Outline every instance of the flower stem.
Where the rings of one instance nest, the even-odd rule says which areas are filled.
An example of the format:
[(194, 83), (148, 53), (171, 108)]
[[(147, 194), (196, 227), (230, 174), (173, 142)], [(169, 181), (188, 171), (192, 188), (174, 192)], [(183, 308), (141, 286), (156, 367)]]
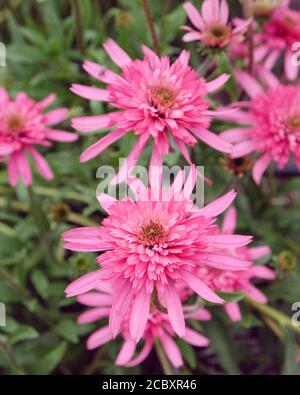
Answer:
[(271, 318), (281, 325), (281, 326), (289, 328), (295, 332), (299, 334), (300, 334), (300, 327), (297, 327), (293, 325), (291, 318), (270, 306), (268, 305), (261, 304), (253, 300), (248, 297), (245, 297), (245, 299), (248, 303), (250, 305), (261, 313)]
[(161, 345), (157, 339), (154, 340), (154, 341), (156, 352), (160, 361), (163, 371), (165, 375), (172, 375), (173, 373), (173, 372), (168, 360), (167, 359), (164, 352), (163, 351)]
[(145, 14), (150, 31), (152, 38), (153, 43), (153, 47), (156, 53), (159, 54), (160, 54), (160, 48), (158, 36), (156, 31), (153, 19), (149, 5), (147, 0), (141, 0), (143, 9)]
[(80, 5), (80, 1), (78, 0), (73, 0), (72, 2), (74, 6), (74, 10), (76, 26), (76, 32), (77, 36), (76, 38), (78, 50), (80, 51), (81, 55), (84, 55), (85, 51), (83, 34), (82, 23)]

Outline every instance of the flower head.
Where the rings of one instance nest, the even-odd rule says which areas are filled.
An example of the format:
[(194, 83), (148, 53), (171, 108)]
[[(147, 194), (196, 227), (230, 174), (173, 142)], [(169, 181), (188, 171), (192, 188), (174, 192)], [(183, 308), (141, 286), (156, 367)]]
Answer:
[(62, 121), (67, 117), (67, 109), (63, 108), (59, 108), (43, 114), (44, 109), (54, 101), (55, 96), (51, 95), (39, 102), (37, 102), (30, 98), (23, 92), (17, 94), (15, 99), (11, 100), (4, 88), (0, 88), (0, 160), (4, 160), (8, 156), (8, 168), (9, 182), (14, 187), (21, 178), (26, 185), (32, 184), (32, 172), (26, 154), (31, 155), (39, 172), (45, 179), (50, 180), (54, 177), (48, 164), (41, 154), (36, 150), (35, 146), (40, 145), (40, 146), (49, 147), (52, 141), (58, 141), (69, 142), (77, 139), (76, 134), (48, 128)]
[(290, 158), (294, 159), (298, 167), (300, 167), (300, 93), (299, 85), (291, 86), (279, 84), (275, 76), (269, 74), (265, 82), (269, 85), (265, 91), (254, 78), (242, 71), (237, 71), (236, 76), (240, 84), (248, 94), (251, 100), (249, 103), (244, 102), (246, 112), (243, 110), (237, 111), (233, 116), (224, 116), (223, 119), (230, 119), (244, 125), (250, 125), (246, 128), (242, 127), (231, 129), (222, 133), (223, 138), (235, 144), (231, 156), (234, 158), (242, 157), (252, 152), (256, 152), (262, 155), (255, 163), (252, 172), (255, 183), (260, 183), (261, 177), (272, 160), (277, 164), (279, 168), (283, 168), (288, 162)]
[[(267, 246), (262, 246), (249, 248), (245, 246), (232, 250), (232, 254), (237, 257), (250, 261), (251, 265), (248, 269), (241, 271), (221, 271), (217, 269), (204, 267), (199, 269), (200, 278), (214, 290), (231, 293), (232, 292), (243, 292), (252, 299), (260, 303), (267, 303), (267, 298), (263, 293), (251, 283), (252, 278), (257, 278), (269, 280), (273, 280), (276, 276), (275, 272), (267, 267), (262, 265), (254, 264), (254, 261), (270, 254), (270, 248)], [(222, 228), (219, 230), (219, 234), (225, 235), (234, 233), (238, 216), (234, 207), (228, 209), (225, 215)], [(231, 302), (224, 305), (225, 310), (233, 321), (237, 321), (241, 319), (241, 313), (237, 302)]]
[(204, 0), (201, 10), (201, 13), (197, 11), (195, 7), (190, 2), (186, 2), (183, 6), (187, 14), (189, 19), (194, 27), (194, 29), (186, 26), (182, 27), (189, 32), (183, 36), (183, 40), (187, 42), (192, 41), (201, 41), (205, 46), (213, 48), (225, 48), (233, 44), (236, 44), (244, 39), (244, 34), (252, 20), (235, 19), (235, 27), (228, 21), (229, 15), (229, 8), (226, 0)]
[(84, 162), (100, 154), (103, 150), (126, 134), (133, 130), (138, 137), (137, 142), (120, 172), (119, 179), (121, 183), (125, 178), (123, 172), (128, 168), (129, 174), (131, 169), (135, 164), (150, 138), (154, 140), (151, 165), (160, 165), (163, 160), (163, 155), (167, 154), (169, 149), (169, 134), (187, 161), (191, 163), (187, 147), (193, 147), (196, 143), (198, 138), (219, 151), (230, 152), (232, 146), (208, 130), (214, 111), (209, 111), (210, 103), (206, 97), (208, 93), (218, 89), (228, 80), (229, 76), (224, 74), (213, 81), (207, 82), (194, 70), (188, 65), (189, 57), (189, 52), (183, 50), (173, 65), (167, 56), (159, 57), (146, 46), (142, 46), (144, 60), (132, 60), (113, 40), (109, 39), (104, 43), (104, 48), (113, 61), (120, 67), (121, 71), (120, 75), (90, 61), (86, 61), (83, 67), (90, 74), (108, 86), (104, 89), (75, 84), (70, 88), (73, 92), (87, 99), (108, 102), (114, 108), (118, 110), (107, 114), (88, 117), (74, 118), (72, 124), (76, 130), (87, 132), (109, 127), (115, 128), (81, 154), (81, 161)]
[[(201, 209), (193, 208), (193, 202), (188, 198), (195, 183), (196, 174), (193, 168), (189, 175), (191, 182), (187, 182), (188, 188), (182, 188), (184, 180), (180, 171), (170, 189), (163, 189), (153, 186), (147, 189), (137, 179), (131, 187), (134, 191), (136, 200), (128, 198), (118, 201), (104, 194), (99, 195), (99, 201), (109, 214), (103, 221), (101, 227), (91, 228), (79, 228), (68, 231), (64, 234), (65, 248), (77, 251), (104, 251), (97, 259), (100, 269), (77, 280), (65, 289), (68, 296), (74, 296), (85, 292), (97, 286), (101, 280), (117, 283), (119, 287), (118, 298), (114, 303), (110, 315), (110, 326), (115, 336), (118, 332), (125, 312), (134, 299), (130, 317), (130, 331), (132, 339), (139, 340), (143, 334), (148, 318), (151, 300), (155, 294), (164, 300), (172, 327), (179, 336), (184, 336), (185, 328), (181, 304), (175, 285), (179, 281), (183, 281), (187, 286), (204, 299), (216, 303), (224, 302), (198, 277), (197, 270), (201, 267), (213, 267), (222, 270), (242, 270), (247, 268), (249, 264), (247, 260), (233, 257), (229, 250), (249, 244), (251, 236), (232, 235), (220, 236), (215, 234), (217, 215), (226, 209), (234, 199), (236, 194), (232, 191)], [(225, 252), (219, 252), (222, 247)]]
[(288, 0), (252, 0), (251, 10), (253, 14), (257, 17), (265, 17), (270, 16), (273, 11), (280, 6), (284, 5), (288, 5), (290, 1)]
[[(122, 322), (120, 332), (124, 341), (121, 349), (116, 359), (116, 364), (129, 367), (135, 366), (143, 362), (151, 352), (155, 339), (159, 340), (165, 352), (167, 357), (175, 367), (179, 367), (183, 365), (183, 359), (179, 348), (173, 339), (176, 335), (172, 327), (169, 322), (167, 314), (152, 304), (150, 310), (148, 319), (142, 339), (144, 344), (141, 350), (135, 355), (137, 347), (136, 341), (130, 337), (129, 321), (126, 317), (130, 316), (130, 310), (131, 306), (129, 306), (126, 316)], [(83, 324), (97, 321), (103, 318), (109, 318), (110, 311), (113, 303), (113, 299), (116, 295), (114, 288), (111, 284), (106, 284), (99, 287), (95, 290), (81, 295), (77, 298), (80, 303), (90, 308), (78, 317), (78, 323)], [(108, 325), (97, 330), (88, 338), (87, 345), (87, 349), (94, 349), (114, 339), (114, 334)], [(186, 319), (201, 320), (209, 320), (211, 317), (210, 313), (202, 307), (195, 308), (195, 306), (184, 304), (184, 315)], [(183, 338), (186, 342), (198, 347), (205, 347), (210, 343), (206, 337), (192, 329), (187, 327), (186, 332)], [(177, 290), (182, 301), (186, 300), (188, 296), (182, 285)]]
[(284, 68), (286, 77), (290, 80), (295, 80), (298, 74), (299, 68), (293, 61), (293, 57), (295, 54), (294, 44), (300, 43), (300, 26), (299, 22), (300, 18), (300, 12), (289, 8), (287, 4), (283, 4), (275, 9), (268, 20), (264, 24), (262, 33), (257, 35), (257, 36), (261, 42), (260, 51), (266, 52), (265, 64), (267, 68), (271, 68), (275, 65), (282, 53), (284, 54)]

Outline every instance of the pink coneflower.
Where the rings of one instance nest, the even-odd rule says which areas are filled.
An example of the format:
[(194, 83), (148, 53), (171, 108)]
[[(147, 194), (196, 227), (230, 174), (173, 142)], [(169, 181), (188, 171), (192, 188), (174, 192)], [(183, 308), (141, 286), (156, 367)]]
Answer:
[(189, 18), (195, 29), (193, 29), (187, 26), (183, 26), (183, 29), (189, 31), (183, 36), (183, 40), (187, 42), (192, 41), (201, 41), (206, 46), (213, 48), (224, 48), (237, 43), (244, 39), (244, 35), (252, 20), (244, 20), (236, 18), (234, 21), (235, 27), (228, 21), (229, 17), (229, 8), (226, 0), (204, 0), (201, 9), (201, 13), (197, 11), (195, 7), (190, 2), (186, 2), (183, 6)]
[(35, 148), (36, 145), (47, 147), (51, 145), (51, 140), (55, 141), (70, 142), (76, 140), (78, 136), (72, 133), (50, 128), (48, 127), (63, 121), (67, 115), (67, 109), (63, 108), (56, 109), (44, 114), (43, 110), (55, 100), (55, 96), (51, 95), (39, 102), (29, 98), (27, 94), (23, 92), (18, 93), (14, 100), (10, 100), (7, 92), (2, 86), (0, 89), (0, 161), (4, 160), (8, 156), (8, 167), (9, 183), (15, 187), (19, 179), (22, 179), (25, 185), (32, 185), (32, 172), (26, 154), (30, 155), (33, 159), (38, 172), (47, 180), (53, 179), (53, 174), (48, 164), (41, 154)]
[(194, 70), (188, 66), (189, 52), (184, 50), (172, 65), (168, 56), (159, 57), (146, 46), (142, 46), (144, 60), (132, 60), (113, 40), (109, 39), (104, 44), (104, 48), (115, 64), (122, 70), (120, 75), (90, 61), (86, 61), (83, 66), (86, 71), (98, 80), (107, 84), (105, 89), (74, 84), (71, 88), (73, 92), (87, 99), (106, 102), (118, 110), (107, 114), (88, 117), (74, 118), (72, 122), (74, 128), (79, 131), (88, 132), (100, 129), (113, 127), (114, 129), (85, 151), (80, 157), (81, 163), (94, 158), (110, 145), (132, 130), (138, 136), (138, 140), (123, 166), (119, 179), (121, 183), (126, 177), (122, 172), (128, 169), (128, 174), (135, 164), (150, 138), (154, 137), (151, 165), (160, 165), (163, 160), (163, 156), (169, 152), (169, 133), (172, 137), (174, 142), (187, 161), (191, 162), (187, 147), (194, 147), (198, 138), (214, 148), (222, 152), (230, 152), (231, 146), (228, 142), (224, 142), (219, 136), (208, 130), (213, 116), (215, 112), (209, 110), (210, 104), (206, 97), (208, 93), (217, 90), (228, 80), (229, 76), (223, 74), (211, 82), (207, 82)]
[(266, 67), (270, 68), (275, 65), (282, 53), (284, 53), (284, 68), (286, 77), (290, 80), (293, 80), (297, 78), (299, 70), (299, 66), (295, 65), (293, 61), (293, 57), (295, 54), (294, 44), (300, 42), (300, 12), (291, 9), (286, 5), (282, 5), (274, 10), (270, 17), (263, 26), (263, 32), (257, 35), (261, 41), (261, 50), (266, 52), (267, 56), (265, 60)]
[[(153, 348), (155, 339), (159, 340), (169, 360), (175, 367), (179, 367), (183, 365), (183, 359), (179, 348), (173, 339), (176, 335), (169, 322), (167, 315), (152, 304), (142, 340), (144, 344), (140, 351), (135, 355), (137, 344), (130, 336), (129, 323), (127, 317), (122, 321), (120, 331), (124, 341), (121, 349), (116, 359), (116, 364), (121, 366), (132, 367), (142, 363), (147, 357)], [(108, 318), (113, 303), (113, 299), (116, 295), (113, 291), (113, 287), (107, 283), (103, 286), (98, 287), (98, 289), (79, 296), (78, 301), (82, 304), (91, 308), (78, 316), (78, 323), (82, 324), (94, 322), (104, 318)], [(95, 349), (114, 339), (114, 334), (108, 325), (97, 330), (88, 338), (87, 345), (87, 349)], [(211, 317), (210, 313), (202, 307), (196, 308), (192, 305), (184, 305), (184, 315), (186, 319), (201, 320), (209, 320)], [(194, 346), (201, 347), (205, 347), (209, 344), (209, 340), (201, 334), (192, 329), (187, 327), (183, 340)], [(177, 290), (182, 301), (187, 298), (183, 289), (178, 288)], [(125, 315), (130, 317), (130, 306)]]
[[(242, 292), (249, 296), (252, 299), (263, 304), (267, 303), (267, 297), (257, 288), (250, 283), (253, 278), (258, 278), (268, 280), (272, 280), (276, 277), (276, 273), (272, 270), (262, 265), (254, 264), (255, 260), (262, 258), (270, 254), (270, 248), (267, 246), (260, 246), (251, 248), (241, 247), (231, 251), (234, 256), (251, 262), (251, 266), (247, 270), (239, 271), (221, 271), (217, 269), (204, 267), (199, 269), (200, 278), (207, 284), (209, 284), (210, 288), (216, 291), (229, 292)], [(234, 234), (236, 228), (237, 216), (236, 210), (232, 207), (226, 213), (224, 219), (222, 228), (220, 230), (219, 234), (226, 235)], [(224, 308), (231, 320), (236, 321), (241, 320), (241, 314), (239, 306), (237, 302), (225, 303)]]
[[(138, 341), (143, 334), (148, 319), (151, 297), (156, 293), (164, 299), (172, 327), (179, 336), (184, 336), (185, 326), (181, 303), (174, 284), (180, 280), (204, 299), (216, 303), (224, 302), (197, 276), (197, 269), (201, 266), (218, 268), (222, 270), (237, 270), (247, 268), (249, 263), (243, 259), (232, 257), (229, 250), (248, 244), (251, 240), (250, 236), (231, 235), (223, 236), (215, 235), (216, 217), (232, 203), (236, 195), (233, 191), (223, 196), (202, 209), (192, 211), (193, 203), (189, 197), (195, 183), (196, 173), (194, 168), (190, 173), (187, 187), (179, 194), (184, 182), (180, 172), (177, 176), (171, 188), (162, 190), (154, 186), (146, 190), (141, 182), (135, 181), (139, 187), (130, 185), (134, 191), (136, 200), (128, 198), (118, 201), (104, 194), (99, 195), (99, 201), (109, 214), (100, 227), (77, 228), (64, 233), (65, 248), (76, 251), (104, 251), (97, 259), (100, 269), (86, 275), (72, 283), (66, 290), (67, 296), (74, 296), (86, 292), (99, 284), (103, 280), (119, 283), (118, 298), (113, 305), (110, 316), (110, 327), (116, 337), (126, 310), (134, 298), (130, 319), (130, 331), (132, 338)], [(219, 253), (218, 248), (223, 248), (225, 252)]]
[(241, 109), (230, 115), (222, 116), (222, 119), (232, 120), (242, 125), (250, 125), (247, 128), (241, 127), (228, 130), (222, 133), (222, 137), (228, 141), (235, 143), (231, 156), (234, 158), (242, 157), (252, 152), (256, 152), (262, 155), (255, 163), (252, 172), (255, 182), (259, 184), (262, 176), (272, 160), (276, 163), (279, 168), (283, 168), (288, 162), (290, 157), (294, 158), (296, 164), (300, 169), (300, 91), (299, 86), (289, 86), (280, 84), (274, 75), (268, 74), (265, 82), (268, 86), (265, 91), (253, 77), (242, 71), (236, 71), (236, 77), (239, 83), (249, 96), (251, 101), (242, 103), (247, 111)]

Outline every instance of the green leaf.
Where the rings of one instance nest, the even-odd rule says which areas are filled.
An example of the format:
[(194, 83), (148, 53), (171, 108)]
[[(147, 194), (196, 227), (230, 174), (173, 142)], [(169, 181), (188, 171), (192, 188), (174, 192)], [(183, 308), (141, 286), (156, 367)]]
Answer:
[(195, 369), (197, 365), (197, 361), (194, 349), (187, 343), (181, 339), (178, 339), (177, 342), (182, 352), (182, 354), (184, 357), (184, 358), (192, 369)]
[(47, 295), (47, 291), (49, 286), (49, 282), (45, 274), (40, 270), (36, 269), (37, 270), (34, 270), (31, 276), (31, 280), (32, 280), (34, 286), (39, 294), (43, 297), (44, 297)]
[(65, 319), (60, 322), (55, 328), (55, 332), (67, 340), (73, 343), (78, 343), (78, 332), (76, 323), (72, 320)]
[(35, 363), (35, 364), (32, 369), (34, 374), (46, 375), (51, 373), (57, 366), (61, 361), (66, 351), (67, 346), (67, 342), (61, 342), (60, 344)]
[(284, 359), (282, 369), (282, 375), (296, 375), (299, 371), (299, 365), (296, 360), (296, 345), (297, 343), (295, 334), (288, 330), (285, 330), (284, 343)]
[(12, 345), (17, 343), (21, 341), (27, 340), (31, 340), (37, 338), (39, 335), (39, 333), (32, 327), (25, 325), (20, 325), (10, 338), (9, 340), (9, 344)]
[(235, 375), (240, 373), (240, 372), (236, 356), (234, 350), (234, 343), (228, 332), (228, 329), (221, 320), (216, 317), (210, 322), (205, 322), (205, 327), (207, 328), (207, 332), (211, 341), (211, 347), (218, 357), (221, 364), (227, 373)]

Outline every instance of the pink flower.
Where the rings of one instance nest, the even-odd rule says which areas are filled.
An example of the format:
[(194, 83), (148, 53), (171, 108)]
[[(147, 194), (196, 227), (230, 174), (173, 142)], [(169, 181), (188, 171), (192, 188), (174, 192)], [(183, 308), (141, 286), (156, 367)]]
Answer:
[(209, 110), (210, 103), (206, 98), (207, 94), (218, 89), (228, 80), (229, 76), (223, 74), (211, 82), (207, 82), (199, 76), (197, 72), (188, 66), (189, 52), (183, 51), (174, 63), (170, 65), (170, 60), (167, 56), (159, 57), (146, 46), (142, 46), (144, 60), (132, 60), (113, 40), (109, 39), (104, 44), (104, 48), (113, 61), (122, 70), (120, 75), (90, 61), (86, 61), (83, 66), (86, 71), (100, 81), (107, 84), (106, 89), (91, 87), (75, 84), (71, 87), (72, 92), (90, 100), (108, 102), (114, 108), (119, 110), (107, 114), (88, 117), (73, 118), (72, 124), (75, 129), (84, 132), (89, 132), (105, 128), (113, 127), (114, 129), (85, 151), (80, 157), (81, 163), (94, 158), (110, 145), (132, 130), (138, 136), (138, 140), (123, 166), (119, 179), (120, 183), (125, 179), (124, 170), (128, 168), (129, 173), (152, 136), (154, 140), (151, 165), (161, 165), (164, 156), (169, 150), (168, 133), (172, 136), (176, 145), (187, 161), (191, 163), (187, 147), (194, 147), (198, 138), (215, 149), (224, 152), (230, 152), (231, 146), (228, 142), (224, 142), (220, 137), (208, 130), (214, 112)]
[(187, 42), (200, 40), (206, 46), (214, 48), (224, 48), (234, 44), (238, 43), (244, 39), (244, 35), (248, 28), (252, 19), (244, 20), (236, 18), (234, 21), (236, 26), (234, 28), (228, 20), (229, 16), (229, 8), (226, 0), (204, 0), (201, 9), (201, 13), (197, 11), (195, 7), (190, 2), (186, 2), (183, 6), (187, 14), (189, 19), (194, 27), (194, 29), (187, 26), (182, 27), (189, 32), (183, 36), (183, 40)]
[[(129, 322), (126, 317), (121, 324), (121, 334), (124, 341), (121, 349), (116, 359), (116, 364), (123, 366), (132, 367), (141, 363), (147, 358), (153, 347), (155, 338), (159, 340), (169, 360), (175, 367), (179, 367), (183, 365), (183, 359), (179, 348), (173, 339), (176, 335), (169, 322), (167, 315), (152, 304), (143, 337), (143, 346), (140, 352), (134, 357), (137, 345), (130, 335)], [(78, 301), (84, 305), (90, 308), (78, 317), (78, 323), (82, 324), (94, 322), (104, 318), (109, 318), (110, 311), (112, 307), (113, 299), (116, 295), (111, 285), (106, 283), (96, 290), (78, 296)], [(114, 334), (108, 325), (97, 330), (88, 338), (87, 345), (87, 349), (94, 349), (114, 339)], [(210, 312), (201, 307), (195, 309), (193, 305), (184, 305), (184, 315), (186, 319), (203, 320), (209, 320), (211, 317)], [(201, 347), (205, 347), (209, 344), (209, 340), (199, 333), (192, 329), (187, 327), (183, 340), (194, 346)], [(182, 287), (177, 289), (181, 299), (183, 302), (187, 297)], [(130, 316), (130, 310), (131, 306), (127, 310), (125, 316)]]
[[(155, 291), (165, 302), (170, 322), (175, 332), (182, 337), (185, 333), (184, 319), (180, 300), (174, 284), (180, 280), (205, 300), (216, 303), (223, 303), (222, 299), (215, 294), (197, 275), (197, 269), (204, 266), (218, 268), (222, 270), (241, 270), (247, 268), (249, 263), (243, 259), (233, 257), (229, 250), (248, 244), (251, 240), (250, 236), (233, 235), (221, 236), (215, 234), (217, 216), (231, 204), (237, 194), (232, 191), (201, 209), (197, 209), (189, 198), (195, 184), (196, 173), (193, 167), (182, 191), (184, 181), (181, 171), (177, 176), (171, 188), (162, 190), (156, 186), (146, 189), (142, 183), (136, 180), (131, 184), (136, 200), (129, 198), (118, 201), (104, 194), (99, 195), (99, 200), (102, 206), (108, 213), (108, 217), (103, 220), (101, 227), (77, 228), (64, 233), (65, 248), (76, 251), (100, 251), (105, 252), (96, 259), (101, 268), (80, 278), (67, 287), (66, 292), (67, 296), (74, 296), (88, 291), (103, 281), (119, 283), (118, 299), (114, 302), (110, 315), (110, 327), (115, 337), (119, 331), (125, 312), (135, 298), (130, 317), (130, 332), (133, 339), (138, 341), (144, 333), (148, 317), (151, 299)], [(221, 247), (225, 252), (218, 252)]]
[[(250, 261), (251, 265), (247, 270), (239, 271), (221, 271), (217, 269), (204, 267), (199, 269), (200, 278), (213, 290), (231, 293), (232, 292), (243, 292), (252, 299), (263, 304), (267, 303), (267, 298), (261, 291), (251, 284), (252, 278), (257, 278), (269, 280), (273, 280), (276, 276), (276, 273), (272, 270), (262, 265), (258, 265), (254, 264), (254, 261), (270, 254), (270, 248), (267, 246), (263, 246), (248, 248), (244, 246), (233, 250), (232, 251), (233, 256)], [(232, 235), (235, 231), (237, 219), (237, 212), (233, 207), (228, 209), (225, 215), (222, 228), (218, 231), (220, 235)], [(241, 314), (239, 306), (237, 302), (225, 303), (224, 308), (231, 320), (236, 321), (241, 320)]]
[(44, 114), (43, 110), (55, 100), (55, 96), (51, 95), (39, 102), (37, 102), (30, 98), (23, 92), (18, 93), (14, 100), (10, 100), (7, 92), (2, 86), (0, 89), (0, 161), (8, 157), (8, 167), (9, 183), (15, 187), (19, 179), (22, 179), (25, 185), (32, 185), (32, 172), (26, 154), (32, 156), (38, 171), (47, 181), (53, 179), (53, 174), (48, 164), (41, 154), (35, 148), (36, 145), (47, 147), (51, 146), (51, 140), (56, 141), (70, 142), (76, 140), (77, 136), (73, 133), (63, 131), (49, 128), (49, 126), (54, 125), (64, 120), (67, 115), (67, 109), (63, 108), (56, 109)]
[(263, 26), (263, 32), (257, 36), (261, 39), (261, 50), (266, 52), (267, 56), (265, 60), (265, 64), (267, 68), (271, 68), (275, 65), (282, 53), (284, 53), (284, 68), (286, 77), (290, 80), (294, 80), (298, 77), (299, 66), (295, 65), (291, 58), (296, 54), (295, 49), (293, 49), (293, 45), (300, 42), (300, 26), (299, 22), (300, 18), (300, 12), (290, 9), (287, 5), (283, 5), (275, 9), (268, 20)]
[(253, 152), (261, 154), (260, 158), (256, 161), (252, 173), (255, 181), (258, 185), (263, 174), (272, 160), (275, 161), (279, 168), (283, 168), (288, 162), (290, 157), (294, 158), (297, 165), (300, 169), (300, 89), (298, 85), (292, 86), (283, 85), (279, 83), (275, 76), (270, 73), (265, 74), (265, 83), (268, 89), (264, 90), (261, 86), (253, 77), (242, 71), (236, 71), (236, 77), (240, 85), (250, 97), (251, 101), (240, 103), (246, 107), (234, 113), (234, 114), (222, 116), (222, 119), (234, 121), (242, 125), (249, 125), (245, 128), (243, 127), (233, 128), (222, 133), (223, 138), (235, 144), (231, 156), (235, 158), (241, 157)]

